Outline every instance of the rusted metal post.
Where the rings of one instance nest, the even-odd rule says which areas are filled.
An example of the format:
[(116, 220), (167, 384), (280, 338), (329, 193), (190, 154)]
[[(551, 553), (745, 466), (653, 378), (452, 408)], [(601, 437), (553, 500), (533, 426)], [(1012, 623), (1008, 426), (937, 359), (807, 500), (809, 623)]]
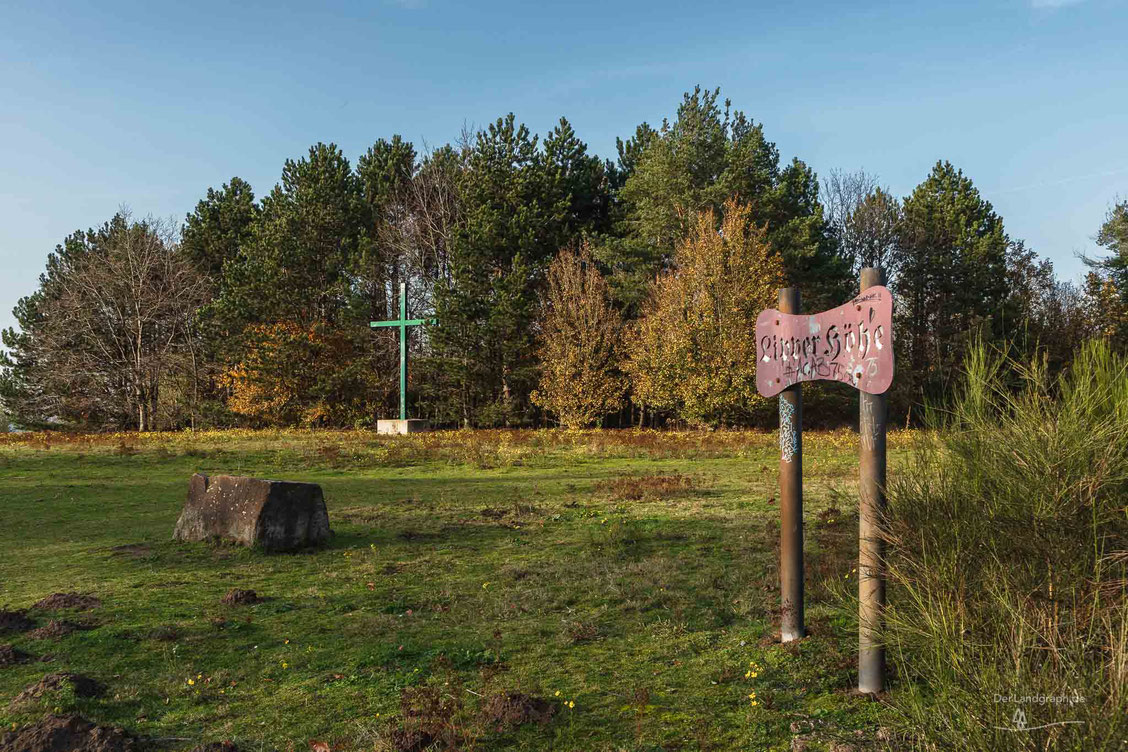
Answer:
[[(887, 393), (871, 394), (860, 391), (860, 503), (859, 526), (859, 629), (858, 688), (861, 693), (876, 693), (884, 690), (885, 652), (883, 637), (885, 599), (885, 547), (881, 532), (886, 506), (886, 447)], [(861, 290), (884, 284), (884, 274), (880, 268), (862, 268), (861, 273)]]
[[(803, 551), (802, 476), (802, 400), (801, 385), (797, 383), (783, 390), (779, 395), (780, 435), (780, 501), (781, 523), (780, 569), (781, 589), (781, 642), (788, 642), (802, 638), (804, 634), (804, 574)], [(779, 309), (781, 313), (796, 314), (800, 313), (800, 295), (797, 287), (779, 289)]]

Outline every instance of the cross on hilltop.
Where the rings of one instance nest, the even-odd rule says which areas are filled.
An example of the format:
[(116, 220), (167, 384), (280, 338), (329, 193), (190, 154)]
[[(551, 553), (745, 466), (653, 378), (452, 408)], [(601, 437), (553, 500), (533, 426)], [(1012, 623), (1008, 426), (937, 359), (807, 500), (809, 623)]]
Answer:
[(436, 319), (432, 318), (412, 319), (407, 319), (407, 283), (403, 281), (400, 285), (400, 304), (399, 319), (395, 320), (377, 321), (370, 322), (370, 327), (374, 328), (385, 327), (399, 327), (400, 357), (400, 407), (399, 420), (407, 421), (406, 408), (407, 372), (408, 351), (407, 346), (407, 327), (433, 323)]

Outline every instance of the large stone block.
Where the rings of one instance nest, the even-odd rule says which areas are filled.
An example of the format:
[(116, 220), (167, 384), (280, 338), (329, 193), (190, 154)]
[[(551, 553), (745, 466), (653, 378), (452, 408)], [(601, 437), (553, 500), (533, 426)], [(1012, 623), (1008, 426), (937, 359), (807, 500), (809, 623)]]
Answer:
[(379, 419), (377, 422), (377, 433), (389, 435), (404, 435), (412, 433), (425, 432), (430, 431), (430, 426), (429, 421), (422, 419), (408, 419), (404, 420), (396, 419)]
[(174, 539), (186, 541), (221, 539), (234, 541), (249, 546), (259, 546), (268, 551), (286, 551), (321, 545), (326, 542), (331, 534), (327, 512), (321, 488), (317, 484), (271, 480), (223, 475), (211, 477), (196, 473), (190, 480), (188, 497), (174, 532)]

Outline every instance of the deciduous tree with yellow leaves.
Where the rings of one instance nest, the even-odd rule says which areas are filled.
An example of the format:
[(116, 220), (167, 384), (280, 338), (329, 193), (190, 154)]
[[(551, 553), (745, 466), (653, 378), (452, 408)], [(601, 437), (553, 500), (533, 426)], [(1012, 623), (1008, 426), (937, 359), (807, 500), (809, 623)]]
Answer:
[(621, 408), (625, 391), (625, 379), (618, 366), (623, 325), (622, 315), (612, 304), (610, 290), (585, 244), (576, 251), (566, 249), (560, 252), (549, 267), (547, 275), (548, 290), (541, 318), (541, 347), (542, 371), (539, 386), (532, 394), (533, 402), (557, 416), (562, 424), (570, 428), (581, 428), (600, 423), (603, 417)]
[(760, 311), (773, 305), (784, 277), (782, 261), (769, 245), (763, 228), (753, 223), (750, 207), (733, 198), (725, 203), (720, 228), (714, 210), (700, 211), (687, 237), (677, 246), (673, 267), (659, 276), (629, 341), (627, 368), (636, 400), (652, 408), (667, 410), (692, 424), (722, 426), (747, 417), (763, 399), (757, 394), (755, 383), (756, 352), (755, 321)]
[(309, 325), (282, 320), (276, 323), (251, 325), (244, 333), (244, 358), (220, 374), (219, 384), (228, 394), (228, 407), (234, 413), (264, 425), (291, 425), (312, 426), (357, 424), (371, 417), (387, 398), (387, 380), (379, 377), (380, 362), (375, 362), (368, 328), (332, 326), (319, 322)]

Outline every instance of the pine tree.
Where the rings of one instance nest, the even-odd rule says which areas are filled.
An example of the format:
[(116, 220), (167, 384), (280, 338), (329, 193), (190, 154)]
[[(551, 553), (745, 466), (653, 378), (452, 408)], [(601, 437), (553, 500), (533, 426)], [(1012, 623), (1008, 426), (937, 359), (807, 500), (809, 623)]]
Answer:
[(818, 195), (818, 182), (812, 169), (797, 159), (781, 169), (778, 148), (764, 137), (763, 128), (739, 111), (733, 111), (729, 102), (718, 104), (719, 88), (711, 91), (698, 88), (685, 94), (674, 122), (664, 122), (656, 133), (640, 128), (636, 147), (620, 150), (633, 167), (619, 195), (626, 206), (628, 235), (656, 249), (659, 268), (668, 264), (677, 244), (696, 223), (699, 211), (711, 209), (720, 220), (725, 202), (734, 197), (749, 208), (755, 221), (766, 226), (768, 242), (782, 258), (788, 281), (803, 288), (804, 298), (812, 308), (836, 305), (849, 287), (849, 263), (837, 251), (833, 237), (828, 233)]
[(1117, 204), (1110, 209), (1096, 237), (1097, 243), (1108, 251), (1111, 255), (1103, 259), (1089, 261), (1089, 264), (1107, 273), (1111, 278), (1116, 288), (1127, 297), (1124, 302), (1128, 303), (1128, 200)]
[[(371, 420), (372, 373), (382, 373), (371, 343), (368, 301), (357, 295), (355, 283), (370, 213), (364, 201), (361, 180), (336, 145), (318, 143), (302, 159), (285, 161), (281, 181), (263, 200), (249, 240), (241, 245), (237, 259), (225, 265), (220, 297), (206, 314), (227, 333), (229, 344), (224, 353), (224, 381), (230, 390), (239, 384), (231, 374), (260, 372), (269, 377), (272, 369), (255, 365), (274, 362), (277, 373), (296, 368), (317, 377), (281, 411), (272, 412), (270, 388), (234, 390), (232, 406), (239, 413), (286, 423), (301, 416), (303, 423), (350, 423)], [(266, 402), (258, 408), (249, 404), (249, 395), (258, 395)], [(376, 392), (376, 398), (387, 398), (390, 379), (385, 380), (385, 390)], [(333, 410), (318, 407), (333, 404)]]
[(238, 257), (240, 250), (251, 240), (253, 227), (259, 212), (251, 186), (238, 177), (234, 177), (218, 190), (209, 187), (206, 196), (186, 218), (182, 232), (181, 247), (185, 257), (195, 263), (199, 269), (216, 283), (221, 281), (225, 262)]
[(1009, 242), (1000, 218), (967, 177), (948, 162), (938, 162), (929, 176), (904, 202), (900, 234), (901, 263), (897, 285), (898, 355), (902, 359), (897, 386), (904, 399), (939, 396), (960, 370), (968, 336), (978, 331), (988, 338), (1003, 337), (1005, 321), (1001, 314), (1008, 294), (1006, 256)]
[(536, 137), (511, 114), (477, 133), (459, 174), (460, 225), (451, 245), (447, 275), (435, 285), (435, 314), (439, 325), (428, 329), (434, 357), (427, 364), (447, 387), (446, 394), (435, 395), (431, 406), (441, 419), (456, 420), (466, 425), (511, 425), (529, 422), (534, 417), (530, 395), (537, 382), (536, 319), (546, 270), (557, 249), (604, 221), (607, 202), (605, 177), (599, 160), (589, 156), (565, 119), (549, 136), (542, 152)]

